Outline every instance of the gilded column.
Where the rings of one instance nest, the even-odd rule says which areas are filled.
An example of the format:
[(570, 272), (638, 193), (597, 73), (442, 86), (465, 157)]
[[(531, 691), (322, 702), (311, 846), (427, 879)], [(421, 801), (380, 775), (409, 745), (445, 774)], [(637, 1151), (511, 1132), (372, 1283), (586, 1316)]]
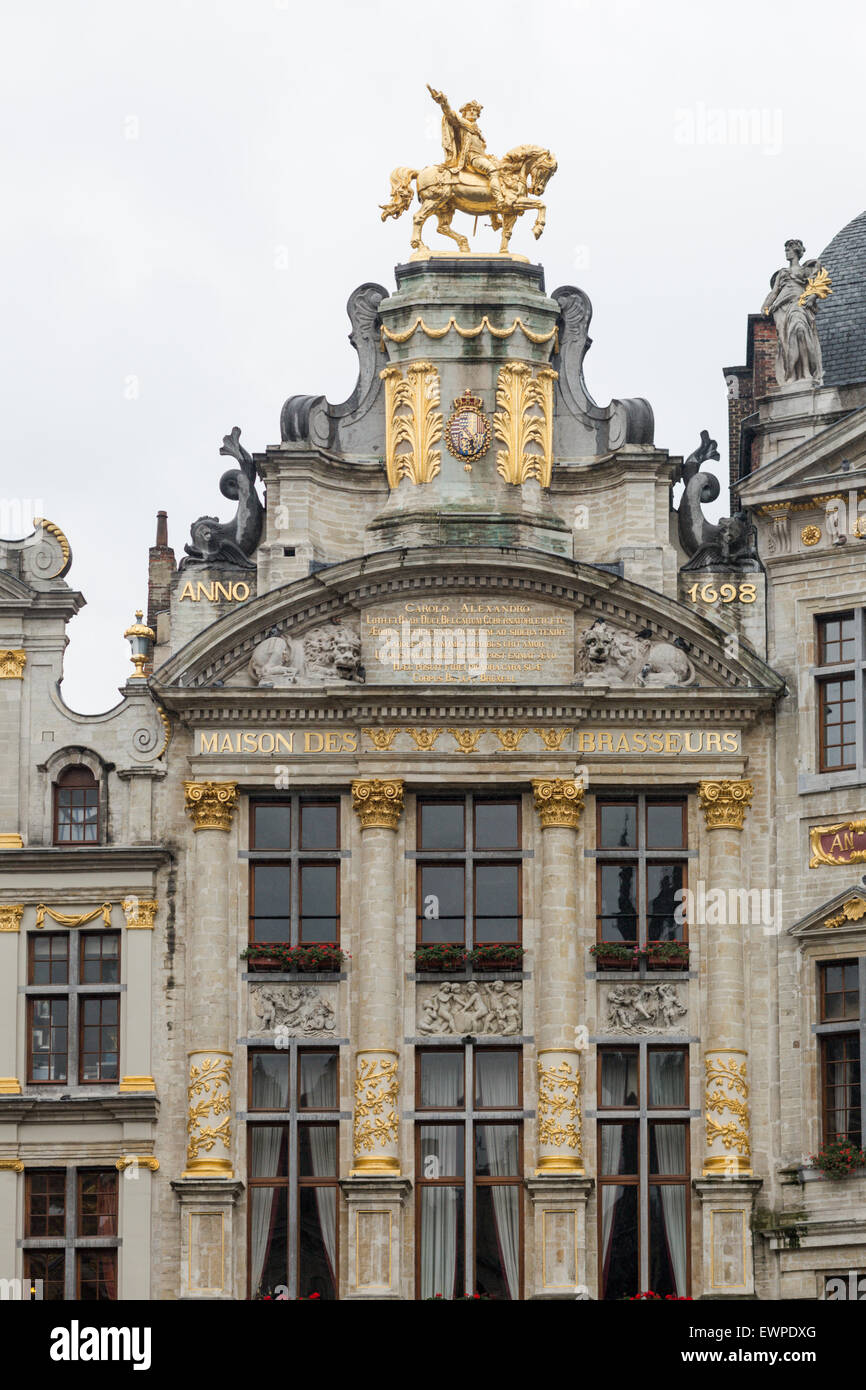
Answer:
[(535, 954), (535, 1032), (537, 1047), (537, 1160), (535, 1173), (525, 1184), (532, 1203), (536, 1254), (530, 1299), (572, 1299), (586, 1292), (586, 1203), (593, 1181), (584, 1174), (581, 1117), (581, 1080), (578, 1035), (584, 1016), (584, 988), (578, 926), (581, 877), (578, 864), (578, 830), (584, 803), (583, 786), (567, 778), (533, 779), (534, 802), (541, 831), (541, 897), (539, 930)]
[(716, 914), (723, 921), (707, 926), (708, 974), (707, 1040), (705, 1055), (705, 1120), (706, 1142), (703, 1175), (751, 1176), (751, 1150), (743, 936), (746, 925), (735, 920), (738, 914), (728, 908), (739, 901), (738, 892), (742, 885), (741, 844), (746, 812), (754, 792), (750, 780), (702, 780), (697, 789), (708, 832), (708, 895), (721, 905), (723, 893), (725, 908)]
[(233, 991), (227, 987), (226, 970), (229, 960), (227, 835), (231, 830), (238, 794), (235, 782), (184, 782), (185, 804), (194, 826), (194, 876), (187, 948), (187, 1040), (189, 1063), (186, 1177), (233, 1177), (231, 1123), (231, 1067), (229, 1003)]
[(358, 1033), (359, 1045), (356, 1057), (352, 1176), (400, 1174), (399, 1137), (398, 1012), (397, 968), (398, 954), (394, 864), (396, 832), (403, 806), (403, 784), (400, 780), (361, 780), (352, 783), (353, 808), (359, 817), (362, 834), (360, 886), (360, 948), (356, 965), (359, 1000)]
[(577, 833), (584, 804), (582, 785), (563, 779), (537, 779), (532, 782), (535, 806), (542, 832), (541, 934), (536, 953), (536, 1037), (538, 1061), (538, 1150), (537, 1173), (583, 1174), (581, 1126), (579, 1053), (574, 1043), (583, 1013), (583, 990), (579, 967), (576, 901), (577, 885)]

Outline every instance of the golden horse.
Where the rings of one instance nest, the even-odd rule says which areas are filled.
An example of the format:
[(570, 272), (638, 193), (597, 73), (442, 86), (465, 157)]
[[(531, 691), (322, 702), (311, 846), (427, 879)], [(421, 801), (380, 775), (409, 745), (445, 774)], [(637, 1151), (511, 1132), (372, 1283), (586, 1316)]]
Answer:
[(469, 252), (470, 246), (466, 237), (452, 229), (451, 220), (455, 211), (460, 210), (476, 217), (489, 214), (492, 227), (501, 231), (500, 253), (507, 253), (514, 225), (520, 215), (531, 208), (538, 211), (532, 234), (538, 239), (545, 226), (546, 206), (539, 198), (557, 168), (557, 162), (549, 151), (537, 145), (521, 145), (510, 151), (498, 164), (504, 200), (500, 203), (491, 192), (488, 178), (466, 169), (457, 170), (441, 164), (417, 170), (407, 167), (397, 167), (390, 176), (392, 197), (389, 203), (381, 205), (383, 222), (389, 217), (399, 218), (409, 207), (414, 197), (413, 179), (416, 183), (419, 206), (413, 217), (412, 249), (428, 249), (422, 239), (423, 224), (434, 214), (437, 218), (437, 231), (458, 243), (461, 252)]

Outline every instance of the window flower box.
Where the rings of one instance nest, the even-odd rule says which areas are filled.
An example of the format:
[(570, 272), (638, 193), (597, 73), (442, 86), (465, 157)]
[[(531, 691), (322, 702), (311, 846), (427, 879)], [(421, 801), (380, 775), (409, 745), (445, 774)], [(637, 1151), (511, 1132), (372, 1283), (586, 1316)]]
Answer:
[(846, 1139), (835, 1139), (824, 1144), (816, 1154), (810, 1156), (810, 1163), (827, 1179), (843, 1178), (861, 1171), (866, 1167), (866, 1151)]
[(689, 964), (689, 947), (687, 943), (678, 941), (649, 942), (647, 953), (647, 963), (650, 969), (661, 969), (678, 970), (687, 969)]
[(485, 971), (521, 971), (523, 963), (524, 950), (522, 946), (503, 943), (489, 943), (475, 947), (466, 954), (466, 961), (474, 970)]
[(320, 943), (308, 946), (291, 946), (286, 943), (262, 943), (250, 945), (241, 954), (241, 958), (246, 960), (253, 970), (274, 970), (286, 972), (302, 972), (325, 973), (338, 972), (347, 956), (336, 943)]
[(590, 953), (594, 958), (598, 968), (604, 970), (638, 970), (643, 955), (636, 946), (620, 943), (600, 942), (590, 947)]
[(463, 971), (466, 966), (466, 954), (464, 946), (447, 944), (437, 944), (418, 947), (414, 954), (415, 965), (418, 972)]

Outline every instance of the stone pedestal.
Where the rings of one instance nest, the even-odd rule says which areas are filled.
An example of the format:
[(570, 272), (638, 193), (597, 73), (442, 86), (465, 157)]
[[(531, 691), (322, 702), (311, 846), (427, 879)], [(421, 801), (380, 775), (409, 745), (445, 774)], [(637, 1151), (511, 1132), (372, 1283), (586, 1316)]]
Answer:
[(716, 1176), (694, 1181), (693, 1186), (701, 1201), (702, 1213), (702, 1248), (704, 1252), (703, 1298), (748, 1298), (754, 1296), (754, 1268), (751, 1217), (755, 1199), (762, 1185), (762, 1179)]
[(346, 1299), (398, 1300), (402, 1298), (402, 1213), (412, 1187), (408, 1178), (368, 1176), (341, 1180), (340, 1186), (347, 1201), (349, 1217), (349, 1253)]
[(705, 1141), (704, 1175), (751, 1176), (751, 1153), (744, 961), (744, 936), (749, 924), (731, 920), (730, 904), (737, 901), (735, 894), (743, 886), (740, 848), (745, 812), (752, 798), (752, 782), (721, 779), (699, 783), (699, 794), (708, 832), (708, 904), (714, 892), (724, 893), (725, 909), (717, 914), (724, 919), (707, 927), (712, 941), (709, 958), (707, 1020), (705, 1060)]
[(562, 1175), (550, 1175), (526, 1180), (525, 1185), (531, 1199), (534, 1228), (535, 1258), (532, 1266), (533, 1284), (531, 1290), (527, 1279), (527, 1299), (573, 1299), (586, 1293), (587, 1262), (586, 1217), (587, 1201), (594, 1184), (591, 1178)]
[(233, 1233), (234, 1209), (244, 1185), (239, 1181), (185, 1177), (170, 1184), (179, 1199), (181, 1248), (180, 1275), (180, 1299), (235, 1299), (244, 1297), (244, 1291), (236, 1286), (235, 1266), (232, 1254), (234, 1248)]
[(533, 780), (535, 804), (542, 830), (542, 871), (541, 930), (535, 966), (537, 1004), (536, 1008), (538, 1145), (537, 1174), (583, 1174), (580, 1097), (580, 1056), (575, 1040), (583, 1012), (583, 983), (578, 964), (578, 935), (576, 885), (580, 877), (576, 864), (577, 831), (583, 806), (583, 788), (573, 781), (553, 778)]

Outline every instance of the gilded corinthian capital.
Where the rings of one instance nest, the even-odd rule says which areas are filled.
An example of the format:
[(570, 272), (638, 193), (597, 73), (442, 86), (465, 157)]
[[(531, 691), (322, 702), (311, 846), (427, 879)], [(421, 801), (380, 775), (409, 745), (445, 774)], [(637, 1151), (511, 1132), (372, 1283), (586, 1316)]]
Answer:
[(577, 829), (584, 804), (584, 787), (572, 780), (562, 779), (534, 779), (532, 783), (534, 797), (535, 809), (539, 816), (542, 829), (557, 827)]
[(237, 784), (233, 782), (204, 782), (184, 781), (185, 808), (193, 820), (194, 831), (214, 829), (224, 831), (231, 830), (233, 814), (236, 808), (238, 796)]
[(403, 780), (357, 780), (352, 783), (353, 808), (358, 815), (362, 829), (374, 828), (378, 827), (396, 830), (403, 807)]
[(0, 654), (0, 679), (23, 679), (23, 673), (27, 658), (26, 651), (22, 649), (1, 649)]
[(743, 830), (745, 813), (751, 802), (753, 794), (753, 783), (749, 780), (734, 780), (722, 779), (700, 781), (698, 791), (701, 808), (704, 814), (708, 830), (723, 829)]

